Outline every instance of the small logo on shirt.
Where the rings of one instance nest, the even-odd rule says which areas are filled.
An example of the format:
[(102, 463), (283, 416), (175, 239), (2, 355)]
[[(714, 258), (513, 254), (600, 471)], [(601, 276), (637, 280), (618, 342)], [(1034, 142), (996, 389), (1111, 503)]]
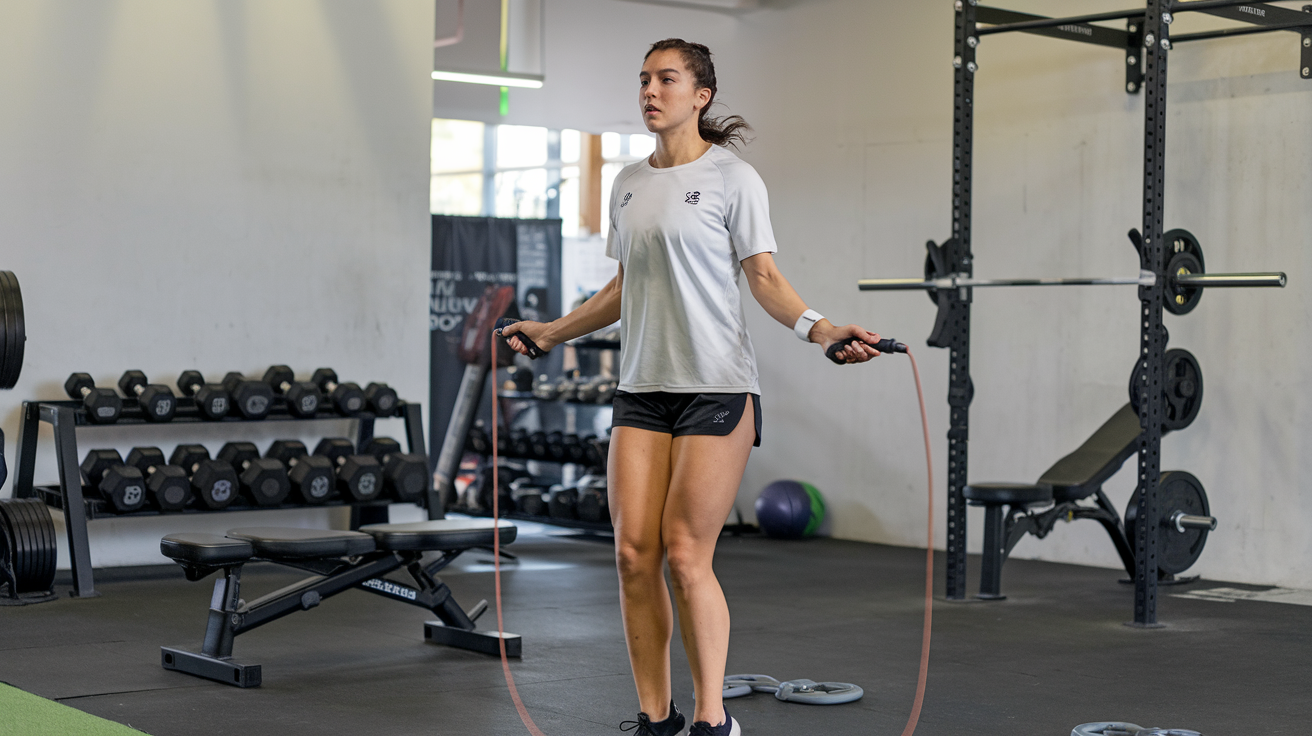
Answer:
[(724, 419), (732, 413), (729, 411), (722, 411), (722, 412), (715, 414), (712, 420), (712, 423), (724, 423)]
[(685, 203), (696, 205), (699, 203), (700, 193), (699, 191), (695, 191), (686, 193)]
[(628, 204), (632, 197), (632, 193), (630, 192), (624, 195), (621, 207), (622, 208)]

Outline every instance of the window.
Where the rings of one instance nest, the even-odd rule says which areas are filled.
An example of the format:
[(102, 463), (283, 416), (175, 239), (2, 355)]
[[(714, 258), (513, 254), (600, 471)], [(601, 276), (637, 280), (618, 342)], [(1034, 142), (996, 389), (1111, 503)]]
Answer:
[[(553, 130), (533, 126), (489, 125), (473, 121), (434, 119), (432, 125), (430, 209), (433, 214), (472, 215), (525, 218), (561, 218), (564, 237), (577, 237), (580, 233), (581, 157), (586, 135), (576, 130)], [(601, 202), (604, 212), (613, 179), (623, 166), (650, 155), (655, 147), (655, 138), (646, 134), (601, 133)], [(603, 234), (608, 226), (608, 218), (603, 216), (601, 226)]]

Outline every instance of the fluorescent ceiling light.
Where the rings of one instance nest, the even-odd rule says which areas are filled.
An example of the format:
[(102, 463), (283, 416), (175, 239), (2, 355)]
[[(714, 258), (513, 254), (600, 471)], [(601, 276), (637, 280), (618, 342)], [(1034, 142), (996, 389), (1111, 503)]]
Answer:
[(492, 85), (494, 86), (538, 89), (543, 87), (543, 77), (535, 75), (521, 75), (474, 73), (447, 71), (432, 71), (432, 80)]

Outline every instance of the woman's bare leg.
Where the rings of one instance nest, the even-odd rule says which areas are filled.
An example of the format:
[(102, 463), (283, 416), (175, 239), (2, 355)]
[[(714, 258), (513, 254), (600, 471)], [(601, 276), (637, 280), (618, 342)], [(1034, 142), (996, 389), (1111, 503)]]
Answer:
[(614, 534), (621, 593), (621, 608), (628, 650), (641, 710), (656, 722), (667, 718), (671, 694), (669, 647), (672, 635), (673, 621), (670, 597), (664, 575), (664, 545), (662, 539), (662, 520), (670, 479), (672, 436), (668, 434), (619, 425), (612, 430), (608, 464), (608, 498)]
[(682, 639), (692, 672), (696, 701), (693, 721), (705, 721), (716, 726), (724, 721), (722, 693), (730, 629), (730, 617), (726, 601), (712, 567), (715, 546), (734, 501), (755, 438), (754, 403), (748, 396), (746, 409), (735, 431), (726, 436), (689, 435), (675, 438), (672, 443), (672, 463), (668, 495), (665, 501), (662, 531), (679, 617)]

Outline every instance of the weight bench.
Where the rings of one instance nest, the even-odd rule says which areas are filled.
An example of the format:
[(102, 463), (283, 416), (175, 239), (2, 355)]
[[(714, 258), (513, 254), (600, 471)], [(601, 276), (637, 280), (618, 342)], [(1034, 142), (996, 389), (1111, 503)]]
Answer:
[[(355, 532), (266, 527), (232, 529), (224, 536), (196, 533), (171, 534), (161, 539), (161, 552), (181, 565), (188, 579), (196, 582), (219, 570), (223, 573), (215, 582), (201, 653), (162, 646), (162, 667), (242, 687), (255, 687), (261, 684), (261, 665), (238, 663), (231, 658), (234, 637), (299, 610), (314, 608), (325, 599), (349, 589), (356, 588), (432, 611), (440, 620), (425, 622), (424, 640), (496, 656), (504, 642), (507, 656), (521, 657), (521, 639), (518, 634), (476, 630), (475, 621), (488, 607), (485, 599), (467, 612), (456, 603), (448, 586), (434, 575), (470, 547), (490, 547), (499, 532), (501, 545), (511, 544), (518, 534), (513, 523), (484, 520), (437, 520), (413, 523), (368, 525)], [(240, 596), (241, 569), (245, 563), (269, 562), (313, 573), (310, 577), (247, 603)], [(392, 581), (383, 576), (405, 567), (415, 585)], [(440, 552), (438, 559), (423, 563), (425, 552)]]
[[(1000, 590), (1001, 568), (1010, 552), (1027, 532), (1043, 539), (1059, 520), (1090, 519), (1098, 521), (1109, 534), (1130, 577), (1135, 576), (1134, 554), (1120, 516), (1102, 490), (1102, 484), (1117, 472), (1129, 457), (1137, 453), (1141, 429), (1138, 414), (1128, 402), (1075, 451), (1065, 456), (1043, 473), (1036, 483), (971, 483), (962, 492), (970, 505), (984, 507), (986, 515), (979, 599), (1005, 599)], [(1090, 506), (1077, 503), (1092, 496), (1096, 505)]]

